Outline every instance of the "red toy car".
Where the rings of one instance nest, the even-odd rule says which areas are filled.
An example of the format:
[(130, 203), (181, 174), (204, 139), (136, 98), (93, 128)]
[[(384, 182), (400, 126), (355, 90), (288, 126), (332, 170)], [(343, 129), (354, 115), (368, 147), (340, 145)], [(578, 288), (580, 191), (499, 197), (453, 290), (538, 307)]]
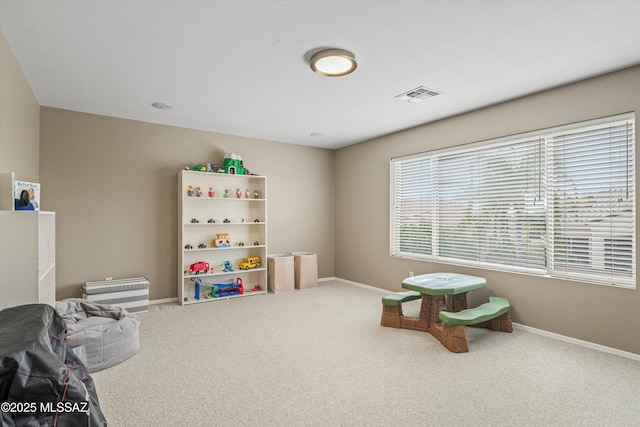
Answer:
[(198, 261), (198, 262), (191, 264), (189, 270), (189, 274), (198, 274), (202, 273), (204, 274), (208, 273), (210, 268), (209, 263), (204, 262), (202, 261)]

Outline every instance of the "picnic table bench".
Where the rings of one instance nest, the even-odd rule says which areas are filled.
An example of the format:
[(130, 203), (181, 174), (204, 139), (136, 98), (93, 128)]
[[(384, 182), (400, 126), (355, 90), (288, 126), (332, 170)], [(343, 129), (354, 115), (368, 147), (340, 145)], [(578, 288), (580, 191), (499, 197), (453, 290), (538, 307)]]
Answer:
[[(466, 334), (466, 326), (483, 327), (494, 331), (512, 332), (512, 322), (509, 302), (506, 298), (490, 297), (488, 302), (474, 308), (468, 308), (467, 292), (486, 287), (486, 280), (480, 277), (451, 273), (434, 273), (406, 278), (402, 283), (402, 287), (409, 290), (388, 295), (382, 298), (383, 310), (380, 324), (383, 326), (429, 332), (435, 337), (448, 349), (453, 352), (468, 352), (468, 344)], [(419, 317), (404, 316), (401, 304), (418, 299), (422, 299)]]

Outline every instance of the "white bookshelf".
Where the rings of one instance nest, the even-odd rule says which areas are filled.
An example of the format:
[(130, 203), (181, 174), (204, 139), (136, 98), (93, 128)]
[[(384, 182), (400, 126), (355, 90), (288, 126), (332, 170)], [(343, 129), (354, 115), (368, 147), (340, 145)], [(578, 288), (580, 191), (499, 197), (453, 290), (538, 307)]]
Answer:
[[(241, 175), (190, 171), (184, 170), (178, 174), (178, 245), (178, 298), (182, 305), (263, 294), (267, 293), (267, 180), (265, 176)], [(226, 285), (237, 283), (239, 279), (242, 283), (244, 290), (243, 294), (212, 296), (211, 284)], [(260, 257), (260, 267), (240, 270), (239, 266), (243, 258)], [(217, 235), (226, 233), (231, 240), (230, 247), (216, 247), (213, 242)], [(196, 274), (189, 273), (190, 266), (200, 261), (209, 264), (209, 271)], [(201, 280), (199, 298), (196, 298), (196, 283), (193, 279)], [(224, 261), (229, 261), (234, 271), (224, 271)], [(189, 197), (188, 192), (189, 185), (193, 190), (193, 194)], [(201, 195), (196, 195), (197, 187), (200, 187)], [(214, 198), (209, 195), (210, 188), (215, 194)], [(224, 197), (225, 190), (229, 190), (229, 197)], [(238, 189), (240, 193), (240, 198), (235, 194)], [(204, 249), (198, 246), (205, 245)]]
[(25, 304), (44, 303), (55, 307), (56, 296), (55, 245), (55, 213), (43, 211), (0, 211), (0, 309)]

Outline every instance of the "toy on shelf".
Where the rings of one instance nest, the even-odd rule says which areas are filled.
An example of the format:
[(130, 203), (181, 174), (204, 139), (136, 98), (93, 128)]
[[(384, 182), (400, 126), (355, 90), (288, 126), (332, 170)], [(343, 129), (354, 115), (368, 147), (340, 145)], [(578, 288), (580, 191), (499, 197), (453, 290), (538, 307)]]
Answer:
[(223, 221), (223, 223), (229, 223), (232, 222), (228, 219), (226, 217)]
[(211, 296), (215, 298), (236, 295), (240, 295), (244, 293), (244, 289), (241, 278), (237, 278), (236, 283), (230, 284), (217, 284), (212, 286)]
[(255, 223), (259, 223), (260, 221), (257, 217), (254, 221)]
[(220, 248), (232, 247), (231, 246), (231, 241), (229, 237), (228, 233), (217, 233), (215, 238), (213, 242), (215, 247)]
[(225, 189), (224, 192), (223, 196), (224, 198), (228, 198), (230, 197), (230, 193), (228, 189)]
[(233, 153), (225, 155), (222, 163), (214, 163), (198, 164), (194, 166), (185, 166), (183, 170), (202, 172), (247, 175), (253, 175), (257, 176), (258, 174), (253, 173), (244, 166), (243, 160), (238, 154)]
[(257, 241), (258, 240), (254, 241), (254, 246), (258, 246), (261, 244)]
[(260, 267), (261, 263), (261, 261), (260, 257), (255, 256), (257, 257), (253, 257), (243, 258), (240, 264), (239, 265), (239, 269), (243, 270), (241, 269), (247, 270)]
[(242, 193), (240, 189), (238, 188), (237, 187), (236, 194), (236, 198), (240, 199), (241, 197), (242, 199)]
[(211, 188), (213, 187), (209, 187), (208, 196), (208, 197), (212, 198), (215, 197), (215, 193), (213, 189)]
[(244, 247), (244, 242), (240, 241), (239, 243), (238, 241), (238, 246), (240, 247)]
[(192, 278), (191, 280), (195, 282), (194, 287), (194, 297), (196, 300), (200, 300), (200, 279), (198, 278)]
[(230, 153), (232, 154), (227, 154), (223, 160), (222, 168), (223, 172), (229, 174), (246, 175), (247, 173), (246, 169), (244, 168), (243, 159), (238, 155), (234, 153)]
[(200, 295), (201, 285), (210, 286), (212, 291), (204, 297), (208, 298), (210, 297), (215, 298), (237, 295), (240, 295), (244, 293), (244, 289), (243, 284), (241, 278), (237, 278), (235, 283), (228, 284), (224, 284), (208, 283), (203, 281), (199, 278), (192, 278), (191, 280), (195, 283), (194, 287), (195, 293), (195, 299), (200, 301)]
[(193, 246), (190, 244), (186, 244), (184, 248), (184, 249), (188, 250), (193, 249)]
[(200, 243), (198, 246), (199, 249), (205, 249), (206, 247), (207, 246), (203, 243)]
[(206, 222), (211, 223), (215, 223), (215, 219), (211, 218)]
[(192, 197), (194, 195), (194, 191), (192, 186), (190, 185), (187, 186), (186, 194), (188, 197)]
[(190, 222), (193, 224), (195, 224), (199, 223), (199, 220), (195, 218), (192, 218)]
[(201, 188), (198, 186), (197, 185), (195, 192), (195, 196), (198, 197), (202, 197), (203, 194)]
[(257, 188), (255, 191), (254, 189), (254, 197), (255, 199), (259, 199), (260, 197), (260, 192)]
[(233, 272), (234, 270), (232, 267), (231, 262), (229, 261), (224, 261), (223, 265), (224, 267), (223, 272)]
[(249, 189), (247, 188), (245, 191), (245, 198), (250, 198), (250, 193), (251, 193)]
[(203, 261), (198, 261), (190, 265), (188, 272), (193, 275), (202, 274), (200, 273), (205, 274), (209, 272), (210, 268), (209, 263), (207, 263)]

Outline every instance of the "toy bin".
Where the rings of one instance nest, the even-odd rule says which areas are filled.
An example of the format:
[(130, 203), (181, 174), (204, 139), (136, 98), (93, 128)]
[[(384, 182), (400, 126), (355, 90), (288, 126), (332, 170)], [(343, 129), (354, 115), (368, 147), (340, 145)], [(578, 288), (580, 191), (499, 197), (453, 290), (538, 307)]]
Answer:
[(295, 289), (303, 289), (317, 286), (318, 281), (317, 260), (317, 254), (310, 252), (293, 252), (295, 268)]
[(268, 263), (268, 291), (274, 293), (286, 292), (295, 290), (294, 257), (292, 254), (273, 254), (271, 255), (267, 255)]

